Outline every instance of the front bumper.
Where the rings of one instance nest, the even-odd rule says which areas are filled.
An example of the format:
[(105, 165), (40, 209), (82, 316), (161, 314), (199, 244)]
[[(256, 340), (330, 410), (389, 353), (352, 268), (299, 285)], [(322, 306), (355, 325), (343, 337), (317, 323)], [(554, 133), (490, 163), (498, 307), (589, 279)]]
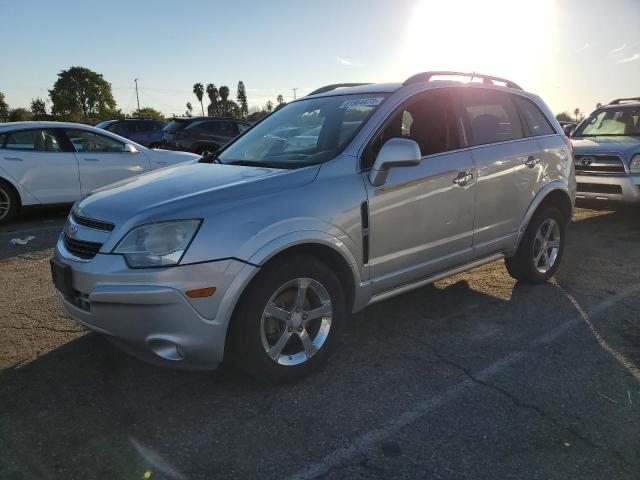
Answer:
[(576, 199), (599, 200), (634, 203), (640, 202), (640, 175), (633, 175), (626, 174), (622, 175), (576, 175), (577, 187)]
[[(166, 268), (129, 269), (121, 255), (97, 254), (91, 261), (77, 261), (66, 258), (64, 246), (59, 240), (55, 255), (58, 260), (71, 266), (74, 294), (68, 297), (60, 293), (66, 312), (72, 319), (88, 328), (106, 336), (127, 351), (150, 363), (180, 368), (202, 369), (215, 368), (223, 359), (226, 333), (233, 309), (244, 287), (256, 272), (258, 267), (231, 259)], [(216, 292), (210, 297), (192, 299), (185, 296), (186, 291), (215, 286)]]

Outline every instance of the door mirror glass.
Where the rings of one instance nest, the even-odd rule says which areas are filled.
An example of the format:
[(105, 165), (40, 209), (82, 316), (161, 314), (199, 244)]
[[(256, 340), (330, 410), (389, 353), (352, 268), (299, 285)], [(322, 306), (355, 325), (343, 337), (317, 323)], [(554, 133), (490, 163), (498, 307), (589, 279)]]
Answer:
[(385, 183), (389, 169), (399, 167), (409, 167), (418, 165), (421, 160), (421, 153), (418, 143), (410, 139), (396, 138), (392, 138), (385, 143), (380, 150), (375, 160), (369, 175), (372, 185), (379, 186)]
[(124, 152), (127, 153), (132, 154), (136, 154), (138, 153), (138, 149), (132, 144), (128, 143), (124, 145)]

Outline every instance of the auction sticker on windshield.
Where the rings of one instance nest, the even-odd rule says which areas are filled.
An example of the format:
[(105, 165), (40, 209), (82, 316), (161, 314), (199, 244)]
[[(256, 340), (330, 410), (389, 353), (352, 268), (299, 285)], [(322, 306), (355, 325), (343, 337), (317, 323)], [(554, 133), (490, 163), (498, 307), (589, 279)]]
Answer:
[(365, 98), (354, 99), (348, 100), (342, 103), (339, 108), (343, 109), (345, 108), (349, 108), (361, 106), (379, 106), (384, 99), (384, 97), (369, 97)]

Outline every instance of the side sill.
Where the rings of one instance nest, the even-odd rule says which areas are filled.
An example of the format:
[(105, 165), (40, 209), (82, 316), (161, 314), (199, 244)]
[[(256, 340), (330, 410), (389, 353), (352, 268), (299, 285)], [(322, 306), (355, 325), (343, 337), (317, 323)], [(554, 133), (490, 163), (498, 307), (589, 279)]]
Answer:
[(400, 286), (393, 289), (382, 292), (371, 297), (368, 305), (370, 305), (423, 286), (429, 284), (433, 283), (441, 279), (458, 274), (476, 267), (501, 259), (505, 257), (504, 253), (500, 253), (486, 257), (441, 273), (434, 276), (413, 283)]

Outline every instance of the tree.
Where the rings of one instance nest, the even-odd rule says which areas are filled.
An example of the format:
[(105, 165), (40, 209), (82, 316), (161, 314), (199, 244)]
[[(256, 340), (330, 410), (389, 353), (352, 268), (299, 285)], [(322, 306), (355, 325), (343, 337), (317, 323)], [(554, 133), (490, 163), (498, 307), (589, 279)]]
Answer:
[(277, 103), (275, 109), (277, 110), (281, 108), (286, 105), (286, 101), (285, 103), (284, 98), (281, 94), (279, 94), (276, 99)]
[(578, 122), (578, 119), (581, 112), (579, 108), (575, 108), (574, 112), (573, 112), (575, 116), (575, 121)]
[(11, 122), (23, 121), (27, 121), (33, 119), (30, 111), (24, 108), (17, 108), (11, 110), (9, 114), (8, 120)]
[(104, 79), (102, 75), (83, 67), (72, 67), (67, 70), (63, 70), (58, 74), (58, 78), (49, 93), (52, 103), (52, 114), (58, 116), (65, 120), (86, 120), (92, 118), (108, 116), (116, 107), (116, 103), (113, 97), (110, 84)]
[(239, 107), (240, 111), (240, 115), (243, 119), (248, 115), (248, 105), (245, 86), (243, 82), (239, 81), (237, 89), (237, 100)]
[(596, 105), (596, 109), (598, 109), (602, 107), (602, 103), (598, 102)]
[(37, 99), (32, 99), (30, 106), (31, 113), (34, 120), (43, 120), (47, 118), (46, 104), (44, 100), (40, 98), (35, 98)]
[(221, 110), (223, 116), (228, 109), (228, 104), (229, 100), (228, 99), (230, 91), (229, 87), (227, 86), (221, 86), (219, 89), (219, 93), (221, 101)]
[(187, 102), (186, 105), (187, 110), (185, 113), (185, 114), (187, 117), (191, 117), (192, 115), (193, 108), (191, 103), (189, 102)]
[(267, 112), (271, 112), (273, 109), (273, 104), (270, 100), (266, 103), (265, 107), (267, 111)]
[(200, 83), (195, 83), (193, 87), (193, 92), (196, 96), (201, 105), (202, 114), (204, 117), (204, 113), (203, 102), (202, 102), (205, 90), (204, 91), (204, 86)]
[(218, 101), (219, 92), (215, 85), (211, 83), (207, 85), (206, 90), (210, 103), (208, 107), (208, 116), (217, 116), (219, 108)]
[(564, 111), (565, 112), (558, 113), (556, 116), (557, 121), (573, 122), (573, 118), (571, 116), (568, 112)]
[(5, 100), (4, 94), (0, 91), (0, 116), (7, 116), (9, 113), (9, 107)]
[(163, 114), (159, 111), (158, 111), (151, 107), (144, 107), (134, 112), (134, 116), (141, 118), (145, 118), (159, 120), (164, 120)]

